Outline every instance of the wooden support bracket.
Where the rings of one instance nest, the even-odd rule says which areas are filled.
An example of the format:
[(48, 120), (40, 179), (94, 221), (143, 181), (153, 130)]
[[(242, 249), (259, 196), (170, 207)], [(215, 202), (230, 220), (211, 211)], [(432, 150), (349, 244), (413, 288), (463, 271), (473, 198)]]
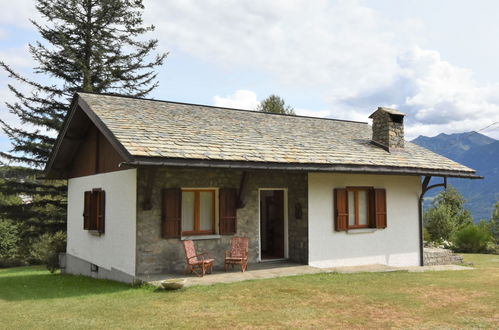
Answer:
[(151, 210), (153, 206), (152, 203), (152, 192), (157, 172), (157, 168), (156, 167), (152, 167), (147, 169), (146, 180), (146, 184), (144, 188), (144, 195), (142, 205), (142, 209), (145, 210)]
[(419, 234), (419, 246), (420, 262), (420, 266), (424, 266), (424, 244), (423, 229), (424, 231), (423, 222), (423, 199), (426, 192), (431, 189), (438, 187), (442, 187), (447, 188), (447, 177), (443, 177), (443, 183), (436, 184), (429, 186), (432, 176), (425, 176), (422, 183), (422, 190), (421, 194), (419, 198), (418, 212)]
[(428, 190), (439, 187), (444, 187), (445, 190), (447, 187), (447, 177), (444, 177), (443, 180), (445, 180), (441, 183), (428, 186), (431, 179), (431, 176), (426, 176), (423, 181), (422, 186), (422, 192), (421, 197), (423, 197)]
[(240, 185), (237, 194), (237, 209), (244, 208), (245, 204), (244, 199), (244, 194), (243, 194), (246, 183), (247, 176), (247, 172), (243, 170), (240, 182)]

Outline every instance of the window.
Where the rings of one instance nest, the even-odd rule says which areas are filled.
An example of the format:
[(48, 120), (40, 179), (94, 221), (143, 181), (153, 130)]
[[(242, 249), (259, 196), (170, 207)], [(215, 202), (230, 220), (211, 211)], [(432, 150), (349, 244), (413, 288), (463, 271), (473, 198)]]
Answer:
[[(214, 234), (216, 226), (216, 189), (193, 189), (163, 188), (162, 205), (162, 224), (161, 234), (163, 238), (178, 238), (184, 235), (191, 235)], [(231, 235), (236, 233), (237, 227), (237, 190), (233, 188), (222, 188), (218, 190), (219, 235)]]
[(105, 191), (99, 188), (96, 188), (91, 191), (84, 191), (84, 207), (83, 218), (84, 222), (83, 226), (84, 230), (96, 231), (100, 233), (104, 233), (105, 229)]
[(334, 226), (336, 231), (345, 231), (350, 229), (371, 228), (377, 228), (379, 229), (386, 228), (387, 224), (386, 201), (386, 193), (384, 189), (377, 189), (370, 187), (348, 187), (346, 188), (338, 188), (334, 190), (334, 203), (335, 207)]
[(181, 222), (182, 234), (186, 235), (207, 234), (214, 234), (215, 230), (215, 190), (201, 189), (182, 189), (181, 204)]
[(369, 215), (370, 215), (369, 209), (368, 196), (371, 189), (363, 188), (347, 188), (348, 198), (347, 204), (348, 204), (348, 229), (361, 228), (368, 228), (370, 223)]

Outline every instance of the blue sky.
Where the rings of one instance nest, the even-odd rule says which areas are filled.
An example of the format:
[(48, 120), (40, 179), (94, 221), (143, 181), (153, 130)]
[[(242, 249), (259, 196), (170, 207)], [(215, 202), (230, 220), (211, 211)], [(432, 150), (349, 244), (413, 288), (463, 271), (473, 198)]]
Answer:
[[(411, 139), (421, 134), (431, 136), (442, 132), (453, 133), (480, 129), (499, 121), (499, 21), (497, 17), (499, 2), (491, 0), (468, 1), (448, 0), (431, 1), (365, 0), (354, 1), (258, 0), (145, 0), (144, 22), (156, 25), (156, 31), (148, 36), (159, 39), (160, 50), (171, 53), (159, 73), (160, 87), (149, 96), (159, 99), (252, 109), (263, 99), (273, 93), (282, 96), (299, 114), (365, 121), (377, 106), (393, 106), (407, 113), (406, 136)], [(28, 18), (39, 19), (32, 0), (0, 0), (0, 58), (24, 74), (33, 77), (33, 63), (26, 45), (39, 39)], [(5, 85), (10, 81), (4, 72), (0, 72), (0, 101), (13, 101)], [(0, 104), (0, 117), (15, 125), (19, 125), (18, 121)], [(499, 123), (481, 132), (499, 139)], [(0, 132), (0, 150), (8, 150), (9, 144), (4, 134)]]

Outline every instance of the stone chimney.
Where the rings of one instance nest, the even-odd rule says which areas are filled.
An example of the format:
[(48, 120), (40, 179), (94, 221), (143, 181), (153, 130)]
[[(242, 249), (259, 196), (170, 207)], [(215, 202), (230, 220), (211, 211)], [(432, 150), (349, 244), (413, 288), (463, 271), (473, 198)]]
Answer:
[(395, 151), (403, 151), (404, 147), (404, 125), (403, 123), (405, 114), (395, 109), (383, 107), (380, 107), (368, 117), (373, 119), (372, 130), (372, 142), (390, 152)]

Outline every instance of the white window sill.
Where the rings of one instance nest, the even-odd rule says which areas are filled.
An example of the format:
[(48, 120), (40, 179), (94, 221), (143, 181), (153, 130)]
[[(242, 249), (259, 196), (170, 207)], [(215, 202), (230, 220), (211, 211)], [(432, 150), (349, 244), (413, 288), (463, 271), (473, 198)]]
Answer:
[(181, 240), (203, 240), (216, 239), (220, 239), (221, 237), (221, 235), (217, 235), (219, 234), (215, 235), (201, 235), (183, 236), (182, 235)]
[(345, 233), (350, 234), (360, 234), (373, 233), (377, 231), (377, 229), (375, 228), (363, 228), (361, 229), (350, 229)]

